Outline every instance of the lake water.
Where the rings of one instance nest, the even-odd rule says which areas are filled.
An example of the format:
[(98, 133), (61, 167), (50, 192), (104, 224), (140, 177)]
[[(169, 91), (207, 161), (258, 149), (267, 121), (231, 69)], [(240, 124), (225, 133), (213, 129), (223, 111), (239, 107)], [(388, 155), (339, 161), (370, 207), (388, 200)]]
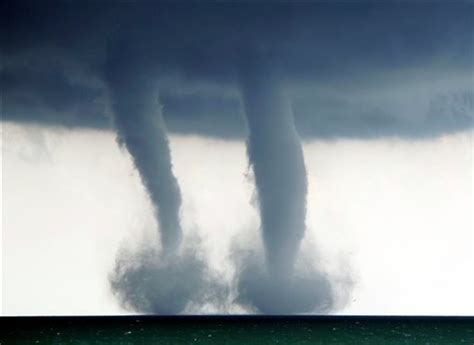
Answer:
[(463, 344), (474, 345), (474, 318), (468, 317), (375, 317), (341, 316), (278, 316), (274, 317), (254, 316), (176, 316), (172, 317), (148, 316), (124, 316), (106, 317), (4, 317), (0, 319), (1, 324), (0, 341), (1, 345), (10, 344), (98, 344), (229, 344), (300, 344), (372, 344), (376, 345), (393, 344)]

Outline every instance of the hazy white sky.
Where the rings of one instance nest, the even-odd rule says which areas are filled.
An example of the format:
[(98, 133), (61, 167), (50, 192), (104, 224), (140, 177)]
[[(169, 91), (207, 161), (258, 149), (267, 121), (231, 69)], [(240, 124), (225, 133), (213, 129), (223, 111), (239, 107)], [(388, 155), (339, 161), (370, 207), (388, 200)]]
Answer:
[[(304, 150), (309, 179), (307, 231), (302, 250), (307, 258), (320, 260), (327, 271), (336, 277), (349, 272), (354, 282), (354, 287), (347, 305), (336, 313), (352, 314), (471, 314), (474, 309), (474, 292), (473, 165), (472, 131), (427, 141), (374, 140), (370, 141), (345, 140), (304, 142)], [(123, 245), (137, 245), (145, 238), (153, 237), (154, 222), (150, 204), (127, 152), (118, 148), (113, 132), (77, 131), (3, 123), (2, 138), (2, 283), (3, 315), (70, 314), (110, 314), (123, 313), (108, 288), (107, 277), (113, 266), (117, 251)], [(188, 241), (195, 241), (197, 234), (202, 240), (201, 246), (212, 268), (221, 273), (224, 280), (232, 277), (231, 247), (259, 248), (258, 215), (252, 204), (254, 190), (243, 142), (172, 136), (171, 145), (174, 169), (183, 193), (182, 219)]]

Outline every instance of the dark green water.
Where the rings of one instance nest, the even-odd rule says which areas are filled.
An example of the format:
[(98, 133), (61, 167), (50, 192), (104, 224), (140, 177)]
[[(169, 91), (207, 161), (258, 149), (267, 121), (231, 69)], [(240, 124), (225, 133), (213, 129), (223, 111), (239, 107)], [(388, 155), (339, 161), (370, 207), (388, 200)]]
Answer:
[(289, 344), (372, 344), (376, 345), (391, 344), (463, 344), (474, 345), (474, 318), (460, 317), (347, 317), (339, 316), (275, 317), (247, 316), (198, 316), (176, 317), (126, 316), (128, 317), (42, 317), (22, 318), (7, 317), (1, 318), (0, 345), (11, 344), (140, 344)]

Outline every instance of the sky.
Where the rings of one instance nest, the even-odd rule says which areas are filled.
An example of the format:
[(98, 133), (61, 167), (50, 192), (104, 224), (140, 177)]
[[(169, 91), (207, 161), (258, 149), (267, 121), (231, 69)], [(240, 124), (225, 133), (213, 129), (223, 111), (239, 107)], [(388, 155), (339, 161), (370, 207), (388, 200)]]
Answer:
[[(308, 242), (302, 250), (312, 256), (317, 248), (328, 269), (341, 276), (348, 269), (355, 282), (349, 303), (336, 313), (349, 314), (401, 314), (470, 315), (474, 307), (471, 295), (474, 281), (470, 273), (473, 262), (472, 197), (472, 133), (462, 133), (429, 141), (406, 142), (401, 140), (318, 142), (309, 142), (304, 145), (310, 183), (308, 203)], [(106, 275), (112, 270), (118, 248), (132, 244), (136, 246), (146, 236), (154, 238), (152, 209), (129, 156), (118, 148), (112, 133), (44, 129), (43, 127), (3, 124), (3, 313), (8, 315), (91, 314), (130, 313), (120, 307), (110, 290)], [(199, 233), (206, 256), (213, 267), (229, 280), (234, 266), (228, 255), (234, 242), (245, 248), (259, 246), (258, 215), (251, 202), (253, 187), (246, 177), (247, 167), (244, 144), (240, 142), (223, 142), (205, 138), (176, 136), (171, 139), (177, 175), (183, 190), (185, 226), (189, 234)], [(235, 313), (244, 311), (235, 306), (229, 309)]]
[(294, 313), (438, 315), (470, 315), (474, 309), (472, 267), (474, 263), (473, 192), (474, 41), (473, 2), (302, 2), (166, 2), (108, 3), (91, 1), (86, 3), (13, 2), (2, 5), (1, 23), (2, 165), (2, 313), (8, 315), (159, 313)]

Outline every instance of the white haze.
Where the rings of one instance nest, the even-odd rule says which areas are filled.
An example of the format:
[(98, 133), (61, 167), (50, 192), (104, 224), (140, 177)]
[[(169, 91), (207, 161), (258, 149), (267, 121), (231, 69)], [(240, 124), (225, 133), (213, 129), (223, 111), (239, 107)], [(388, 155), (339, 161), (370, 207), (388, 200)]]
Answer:
[[(319, 261), (328, 272), (337, 277), (349, 272), (355, 284), (349, 302), (338, 314), (469, 314), (474, 310), (472, 269), (474, 262), (472, 132), (468, 132), (428, 141), (403, 141), (399, 140), (307, 142), (303, 144), (309, 185), (307, 221), (308, 229), (302, 248), (307, 258)], [(2, 140), (2, 199), (3, 315), (109, 314), (124, 313), (110, 292), (108, 277), (121, 244), (138, 245), (146, 233), (148, 239), (156, 235), (152, 208), (128, 154), (118, 148), (113, 133), (94, 131), (73, 131), (3, 123)], [(174, 171), (182, 190), (182, 215), (185, 238), (191, 244), (199, 234), (204, 254), (214, 269), (226, 280), (232, 279), (233, 271), (230, 249), (251, 247), (261, 251), (262, 243), (258, 232), (259, 218), (252, 204), (254, 188), (250, 178), (244, 143), (189, 137), (170, 136), (170, 140)], [(244, 307), (230, 303), (225, 306), (189, 305), (186, 312), (245, 312)]]

